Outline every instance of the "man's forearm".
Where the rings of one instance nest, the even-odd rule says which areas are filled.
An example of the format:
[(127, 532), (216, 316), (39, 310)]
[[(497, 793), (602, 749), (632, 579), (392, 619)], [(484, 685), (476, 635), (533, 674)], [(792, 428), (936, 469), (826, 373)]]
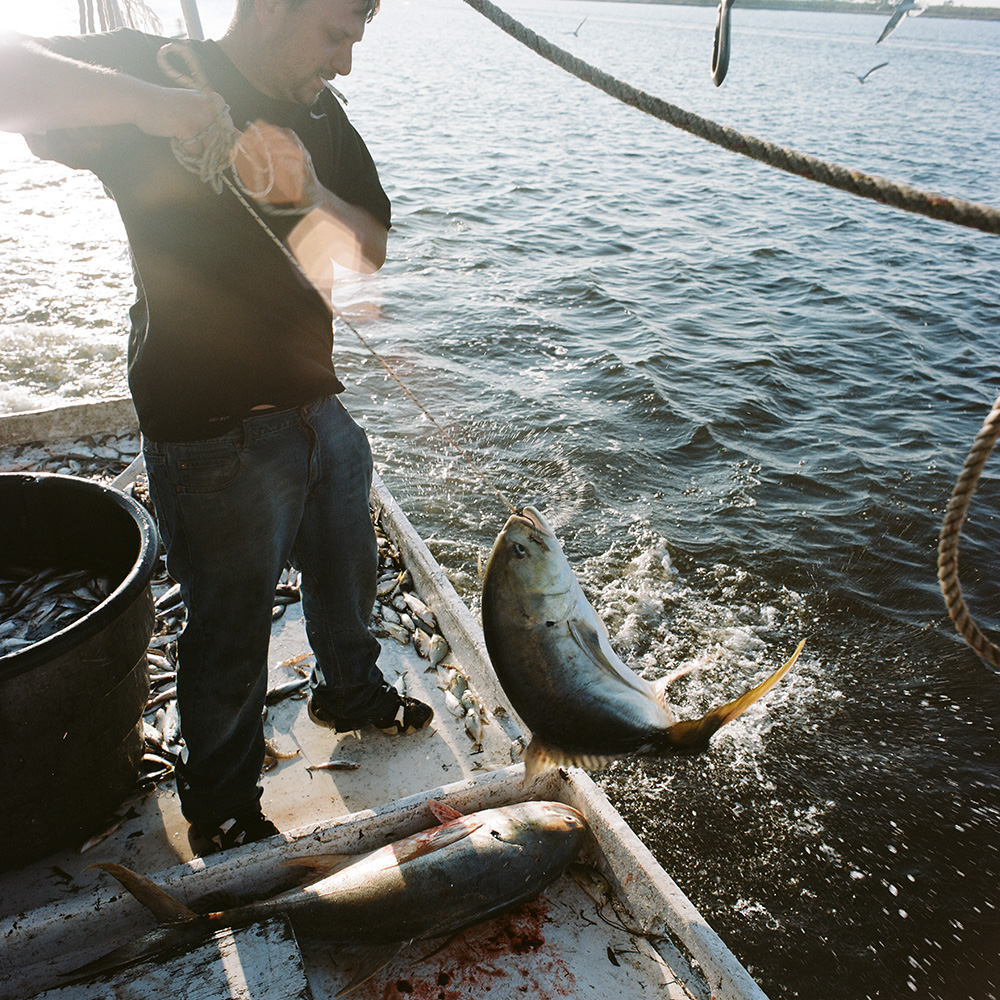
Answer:
[(0, 42), (0, 130), (30, 134), (63, 128), (131, 124), (152, 135), (186, 139), (198, 134), (223, 110), (224, 103), (220, 97), (175, 88), (163, 87), (120, 73), (61, 57), (26, 36), (6, 35)]
[(387, 231), (382, 223), (365, 209), (347, 202), (325, 189), (320, 188), (319, 208), (337, 219), (351, 235), (352, 239), (343, 241), (339, 256), (333, 255), (335, 260), (351, 269), (365, 273), (372, 273), (380, 269), (385, 262), (387, 245)]

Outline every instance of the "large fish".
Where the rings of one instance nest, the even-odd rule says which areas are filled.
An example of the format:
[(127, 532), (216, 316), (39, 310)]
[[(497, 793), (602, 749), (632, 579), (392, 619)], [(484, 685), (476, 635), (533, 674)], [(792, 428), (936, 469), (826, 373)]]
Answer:
[(780, 669), (749, 692), (696, 720), (677, 722), (668, 706), (664, 690), (653, 686), (626, 666), (611, 649), (606, 628), (594, 608), (588, 603), (551, 527), (537, 510), (529, 507), (510, 517), (495, 541), (483, 580), (482, 617), (486, 644), (497, 676), (511, 703), (533, 734), (526, 755), (526, 778), (563, 763), (595, 768), (627, 754), (696, 754), (707, 749), (710, 737), (724, 724), (738, 716), (776, 684), (797, 659), (803, 643)]
[(297, 930), (366, 952), (360, 969), (342, 993), (359, 985), (387, 964), (407, 942), (449, 935), (534, 898), (569, 866), (581, 849), (587, 828), (581, 813), (558, 802), (523, 802), (463, 816), (441, 803), (430, 804), (442, 824), (361, 856), (312, 856), (289, 863), (307, 865), (322, 872), (309, 883), (263, 900), (219, 912), (199, 914), (141, 875), (113, 862), (93, 865), (109, 872), (162, 922), (158, 929), (69, 974), (78, 980), (153, 956), (188, 948), (221, 928), (239, 927), (284, 914)]

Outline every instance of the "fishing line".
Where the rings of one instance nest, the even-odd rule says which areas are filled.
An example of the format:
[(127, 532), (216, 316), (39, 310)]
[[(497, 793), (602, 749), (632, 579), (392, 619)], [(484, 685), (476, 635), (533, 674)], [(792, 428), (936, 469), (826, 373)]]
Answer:
[[(266, 144), (262, 143), (267, 158), (265, 166), (268, 182), (262, 191), (248, 191), (233, 166), (237, 156), (241, 154), (253, 160), (239, 142), (241, 133), (228, 123), (228, 106), (202, 133), (187, 141), (171, 140), (171, 147), (178, 162), (220, 193), (224, 184), (256, 221), (293, 267), (313, 288), (317, 287), (292, 251), (273, 231), (248, 197), (255, 200), (270, 194), (274, 181), (274, 168)], [(333, 302), (320, 292), (331, 311), (353, 334), (445, 439), (468, 464), (484, 484), (489, 487), (510, 513), (515, 514), (520, 511), (491, 480), (469, 454), (430, 412), (402, 379)], [(166, 74), (186, 88), (208, 93), (212, 88), (202, 73), (194, 54), (185, 42), (172, 42), (162, 46), (157, 55), (157, 62)], [(318, 206), (314, 201), (304, 208), (280, 209), (264, 204), (260, 208), (274, 215), (305, 215)], [(170, 57), (175, 55), (182, 59), (189, 72), (184, 74), (171, 64)]]
[(520, 513), (519, 508), (513, 505), (480, 468), (467, 452), (442, 426), (383, 358), (375, 350), (353, 325), (336, 305), (331, 303), (334, 313), (348, 328), (384, 369), (448, 442), (464, 459), (473, 469), (485, 485), (489, 486), (511, 514)]

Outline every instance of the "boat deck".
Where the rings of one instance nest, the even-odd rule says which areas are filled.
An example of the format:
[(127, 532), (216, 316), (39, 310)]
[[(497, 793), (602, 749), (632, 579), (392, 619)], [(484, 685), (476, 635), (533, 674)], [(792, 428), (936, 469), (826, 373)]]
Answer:
[[(288, 861), (312, 853), (358, 853), (435, 825), (426, 801), (434, 797), (466, 813), (528, 798), (561, 800), (583, 811), (593, 833), (579, 863), (534, 901), (441, 943), (414, 943), (350, 995), (362, 998), (576, 997), (767, 998), (582, 770), (552, 771), (525, 788), (522, 765), (512, 763), (522, 745), (519, 725), (488, 664), (479, 626), (380, 481), (372, 493), (373, 512), (400, 550), (420, 597), (433, 609), (451, 650), (447, 660), (463, 669), (487, 712), (479, 746), (449, 709), (435, 669), (410, 643), (382, 637), (381, 670), (391, 683), (403, 676), (408, 692), (435, 707), (432, 726), (412, 736), (390, 737), (373, 730), (340, 735), (310, 722), (304, 697), (290, 696), (268, 707), (264, 732), (283, 756), (262, 778), (264, 812), (283, 832), (277, 837), (203, 859), (193, 858), (172, 780), (160, 780), (153, 794), (130, 804), (118, 829), (82, 853), (75, 846), (0, 877), (0, 1000), (18, 1000), (37, 995), (64, 1000), (158, 995), (165, 990), (188, 997), (335, 997), (350, 981), (360, 957), (296, 934), (283, 919), (224, 933), (184, 956), (138, 965), (84, 984), (60, 987), (61, 975), (154, 927), (155, 919), (105, 872), (87, 868), (96, 861), (113, 861), (149, 876), (186, 902), (215, 890), (261, 896), (285, 887), (295, 878)], [(273, 625), (269, 664), (269, 689), (299, 679), (311, 661), (299, 604), (292, 604)], [(13, 444), (10, 435), (29, 433), (0, 428), (0, 472), (39, 461), (38, 454)], [(354, 770), (309, 770), (331, 759), (357, 763)], [(109, 463), (108, 475), (123, 467), (125, 455)], [(80, 761), (80, 781), (87, 781), (88, 761)]]

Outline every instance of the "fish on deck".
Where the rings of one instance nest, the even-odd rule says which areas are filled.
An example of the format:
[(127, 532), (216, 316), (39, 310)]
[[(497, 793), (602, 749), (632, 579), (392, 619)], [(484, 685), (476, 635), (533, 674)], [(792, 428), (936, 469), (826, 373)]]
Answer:
[(537, 510), (529, 507), (510, 517), (495, 541), (483, 580), (482, 621), (487, 649), (504, 692), (533, 734), (526, 755), (526, 780), (552, 767), (568, 764), (597, 768), (628, 754), (695, 754), (707, 750), (711, 736), (724, 724), (736, 718), (774, 686), (794, 664), (805, 642), (801, 643), (786, 663), (758, 686), (697, 720), (677, 721), (668, 706), (663, 687), (655, 687), (626, 666), (613, 651), (603, 622), (585, 597), (552, 528)]
[(320, 874), (304, 884), (266, 899), (207, 914), (198, 913), (143, 876), (113, 862), (93, 865), (110, 873), (162, 922), (155, 930), (68, 974), (76, 981), (158, 955), (185, 950), (223, 928), (243, 927), (278, 915), (288, 916), (296, 930), (363, 952), (359, 969), (342, 994), (372, 977), (410, 942), (448, 936), (535, 898), (577, 858), (587, 834), (587, 823), (578, 811), (559, 802), (529, 801), (463, 815), (441, 803), (429, 803), (440, 825), (359, 856), (315, 855), (288, 863), (311, 867)]

